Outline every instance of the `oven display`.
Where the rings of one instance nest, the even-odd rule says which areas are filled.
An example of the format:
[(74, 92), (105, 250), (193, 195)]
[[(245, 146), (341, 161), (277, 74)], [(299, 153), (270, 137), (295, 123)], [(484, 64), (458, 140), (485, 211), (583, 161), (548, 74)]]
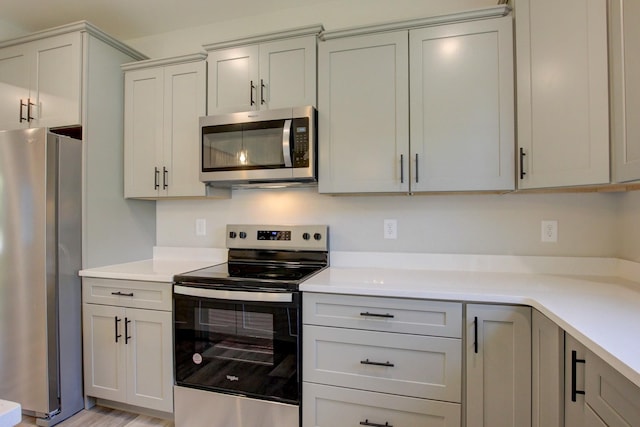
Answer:
[(257, 240), (278, 240), (291, 241), (291, 231), (272, 231), (258, 230), (257, 235)]

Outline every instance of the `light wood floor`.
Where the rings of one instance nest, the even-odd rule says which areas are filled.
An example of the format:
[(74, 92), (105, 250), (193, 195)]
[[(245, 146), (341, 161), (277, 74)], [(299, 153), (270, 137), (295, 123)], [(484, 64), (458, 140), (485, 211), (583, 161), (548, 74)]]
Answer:
[[(171, 421), (155, 418), (143, 415), (134, 414), (113, 409), (96, 406), (88, 410), (84, 410), (64, 421), (56, 425), (56, 427), (174, 427), (174, 423)], [(22, 422), (16, 427), (32, 427), (37, 425), (34, 418), (23, 415)]]

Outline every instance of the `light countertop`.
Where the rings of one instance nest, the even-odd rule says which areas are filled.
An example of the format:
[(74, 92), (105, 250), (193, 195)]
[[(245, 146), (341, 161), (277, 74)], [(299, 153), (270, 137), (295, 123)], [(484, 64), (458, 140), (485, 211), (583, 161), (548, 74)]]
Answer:
[[(332, 253), (331, 267), (317, 274), (301, 285), (301, 291), (393, 297), (447, 300), (470, 302), (528, 305), (535, 308), (640, 387), (640, 336), (637, 331), (640, 320), (640, 281), (628, 280), (636, 276), (638, 265), (614, 259), (589, 258), (491, 257), (475, 256), (409, 255), (410, 263), (403, 256), (394, 261), (395, 255)], [(565, 274), (585, 271), (590, 275)], [(503, 270), (497, 272), (488, 269)]]

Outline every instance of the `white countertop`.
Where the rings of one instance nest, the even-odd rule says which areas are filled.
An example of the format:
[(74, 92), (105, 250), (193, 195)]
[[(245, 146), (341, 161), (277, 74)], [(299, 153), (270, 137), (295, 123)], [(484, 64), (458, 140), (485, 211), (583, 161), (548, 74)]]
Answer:
[[(423, 255), (413, 254), (395, 259), (398, 254), (367, 254), (331, 253), (331, 267), (312, 277), (301, 285), (301, 291), (393, 297), (448, 300), (472, 302), (520, 304), (531, 306), (541, 312), (640, 387), (640, 334), (636, 331), (640, 321), (640, 281), (627, 280), (638, 276), (638, 264), (613, 259), (589, 258), (498, 257)], [(586, 270), (590, 275), (560, 274), (564, 272), (575, 273)], [(501, 272), (485, 271), (490, 268), (503, 270)]]

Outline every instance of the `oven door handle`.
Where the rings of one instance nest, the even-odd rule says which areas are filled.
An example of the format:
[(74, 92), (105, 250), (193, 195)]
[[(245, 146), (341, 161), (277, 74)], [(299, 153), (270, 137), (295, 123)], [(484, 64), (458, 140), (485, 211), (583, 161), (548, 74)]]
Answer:
[(175, 285), (174, 288), (174, 294), (213, 299), (228, 300), (256, 302), (293, 302), (293, 294), (285, 292), (259, 292), (232, 290), (208, 289)]

